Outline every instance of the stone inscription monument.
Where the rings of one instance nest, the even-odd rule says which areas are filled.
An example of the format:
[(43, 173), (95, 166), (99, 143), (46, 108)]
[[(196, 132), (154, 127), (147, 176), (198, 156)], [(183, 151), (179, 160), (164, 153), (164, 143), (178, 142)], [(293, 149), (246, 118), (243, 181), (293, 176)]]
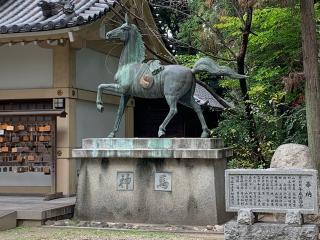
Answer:
[(75, 212), (76, 217), (80, 220), (118, 222), (148, 223), (198, 225), (208, 225), (225, 223), (233, 214), (225, 212), (224, 187), (224, 171), (226, 167), (227, 158), (232, 156), (232, 151), (224, 147), (222, 139), (203, 139), (160, 138), (146, 139), (130, 138), (126, 139), (116, 138), (103, 138), (101, 139), (83, 139), (82, 149), (73, 150), (73, 157), (82, 159), (79, 179)]
[[(318, 228), (314, 225), (307, 225), (303, 224), (303, 218), (302, 214), (318, 214), (317, 170), (289, 169), (269, 169), (267, 170), (228, 170), (225, 172), (226, 200), (226, 210), (233, 212), (238, 211), (238, 216), (237, 221), (228, 222), (225, 226), (225, 240), (238, 239), (253, 239), (257, 240), (262, 239), (317, 239), (318, 233)], [(286, 213), (286, 218), (285, 223), (256, 223), (257, 213)]]
[(226, 205), (227, 211), (237, 211), (244, 208), (249, 208), (257, 212), (271, 211), (278, 212), (286, 212), (295, 209), (300, 211), (301, 213), (310, 214), (314, 213), (318, 211), (317, 199), (316, 194), (317, 192), (316, 171), (299, 171), (291, 170), (287, 171), (281, 170), (249, 170), (238, 171), (228, 170), (226, 173), (226, 198), (227, 200)]

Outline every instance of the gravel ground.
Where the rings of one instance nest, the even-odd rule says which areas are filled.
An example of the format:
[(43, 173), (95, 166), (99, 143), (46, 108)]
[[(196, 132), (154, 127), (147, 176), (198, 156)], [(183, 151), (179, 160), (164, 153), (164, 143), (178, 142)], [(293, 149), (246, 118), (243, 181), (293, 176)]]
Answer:
[(45, 222), (45, 226), (58, 227), (68, 227), (89, 228), (87, 227), (98, 229), (102, 228), (108, 230), (112, 229), (121, 230), (142, 230), (148, 232), (153, 232), (158, 231), (156, 232), (179, 233), (192, 233), (199, 234), (205, 233), (209, 234), (216, 233), (223, 233), (223, 225), (192, 226), (184, 225), (157, 224), (130, 223), (109, 222), (89, 221), (81, 221), (74, 219), (65, 219), (63, 220), (53, 221), (49, 220)]
[(135, 230), (121, 231), (100, 230), (90, 229), (66, 229), (56, 228), (26, 227), (20, 227), (12, 230), (0, 232), (0, 239), (3, 240), (124, 240), (152, 239), (192, 240), (201, 239), (222, 240), (224, 235), (202, 234), (181, 234), (158, 232), (143, 232)]

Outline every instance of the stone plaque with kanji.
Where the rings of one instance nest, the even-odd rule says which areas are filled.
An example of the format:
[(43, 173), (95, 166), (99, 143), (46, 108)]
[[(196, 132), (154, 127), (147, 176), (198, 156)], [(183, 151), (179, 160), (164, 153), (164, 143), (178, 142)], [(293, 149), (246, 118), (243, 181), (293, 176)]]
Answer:
[(134, 173), (132, 172), (117, 172), (117, 190), (120, 191), (133, 191), (134, 189)]
[(158, 191), (172, 191), (172, 173), (164, 172), (158, 172), (156, 173), (155, 174), (155, 190)]
[(317, 170), (289, 169), (279, 169), (253, 170), (233, 169), (231, 170), (226, 170), (225, 175), (226, 199), (226, 210), (232, 212), (241, 209), (251, 209), (255, 212), (269, 212), (273, 213), (286, 212), (289, 210), (298, 210), (305, 214), (314, 214), (318, 213), (317, 186)]

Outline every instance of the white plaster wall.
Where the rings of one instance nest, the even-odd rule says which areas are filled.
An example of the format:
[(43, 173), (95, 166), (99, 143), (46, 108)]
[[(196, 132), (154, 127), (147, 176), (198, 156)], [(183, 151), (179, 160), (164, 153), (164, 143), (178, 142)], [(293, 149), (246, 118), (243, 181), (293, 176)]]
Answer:
[[(82, 139), (87, 138), (95, 138), (106, 137), (110, 133), (113, 128), (114, 123), (118, 107), (117, 105), (105, 104), (105, 109), (103, 113), (99, 113), (96, 109), (96, 104), (93, 102), (78, 100), (76, 104), (76, 138), (77, 148), (81, 147)], [(125, 116), (123, 116), (120, 127), (117, 137), (125, 137)]]
[(4, 46), (0, 47), (0, 89), (13, 89), (36, 88), (51, 88), (53, 85), (53, 61), (52, 50), (48, 49), (44, 49), (37, 46), (31, 45), (20, 46)]
[(48, 187), (52, 185), (51, 183), (52, 177), (51, 175), (46, 175), (43, 173), (39, 172), (35, 172), (29, 173), (30, 172), (22, 173), (2, 172), (1, 171), (0, 178), (0, 187), (19, 187), (23, 186), (23, 187), (27, 186), (40, 187), (44, 187), (42, 186)]
[(114, 83), (114, 76), (117, 70), (118, 66), (119, 59), (114, 57), (110, 56), (94, 51), (90, 49), (82, 49), (76, 52), (76, 87), (82, 89), (96, 91), (99, 84), (104, 83)]

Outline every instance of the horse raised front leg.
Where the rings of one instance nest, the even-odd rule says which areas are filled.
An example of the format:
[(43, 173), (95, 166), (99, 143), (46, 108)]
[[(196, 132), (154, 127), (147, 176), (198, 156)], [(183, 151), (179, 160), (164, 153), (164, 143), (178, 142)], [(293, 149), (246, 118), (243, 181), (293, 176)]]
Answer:
[(115, 137), (115, 135), (118, 130), (121, 119), (123, 112), (123, 111), (128, 100), (124, 99), (124, 91), (122, 87), (118, 84), (100, 84), (98, 87), (97, 94), (97, 98), (96, 103), (97, 109), (99, 112), (103, 112), (104, 108), (103, 106), (102, 95), (103, 91), (106, 91), (119, 94), (123, 94), (122, 95), (119, 107), (118, 113), (113, 131), (107, 136), (110, 137)]
[(168, 114), (167, 116), (161, 125), (160, 125), (158, 133), (158, 137), (163, 137), (165, 134), (166, 128), (168, 124), (177, 112), (178, 112), (177, 107), (177, 98), (175, 97), (170, 96), (166, 96), (166, 100), (168, 104), (170, 109)]
[(108, 136), (110, 138), (116, 137), (115, 136), (117, 132), (118, 132), (121, 121), (125, 108), (130, 97), (131, 96), (127, 95), (123, 94), (121, 97), (117, 114), (116, 119), (113, 130), (112, 131)]
[(120, 86), (119, 84), (100, 84), (98, 87), (97, 94), (97, 98), (96, 103), (97, 109), (99, 112), (103, 112), (104, 110), (104, 108), (102, 98), (102, 94), (104, 90), (114, 93), (123, 94), (124, 91), (123, 90)]

